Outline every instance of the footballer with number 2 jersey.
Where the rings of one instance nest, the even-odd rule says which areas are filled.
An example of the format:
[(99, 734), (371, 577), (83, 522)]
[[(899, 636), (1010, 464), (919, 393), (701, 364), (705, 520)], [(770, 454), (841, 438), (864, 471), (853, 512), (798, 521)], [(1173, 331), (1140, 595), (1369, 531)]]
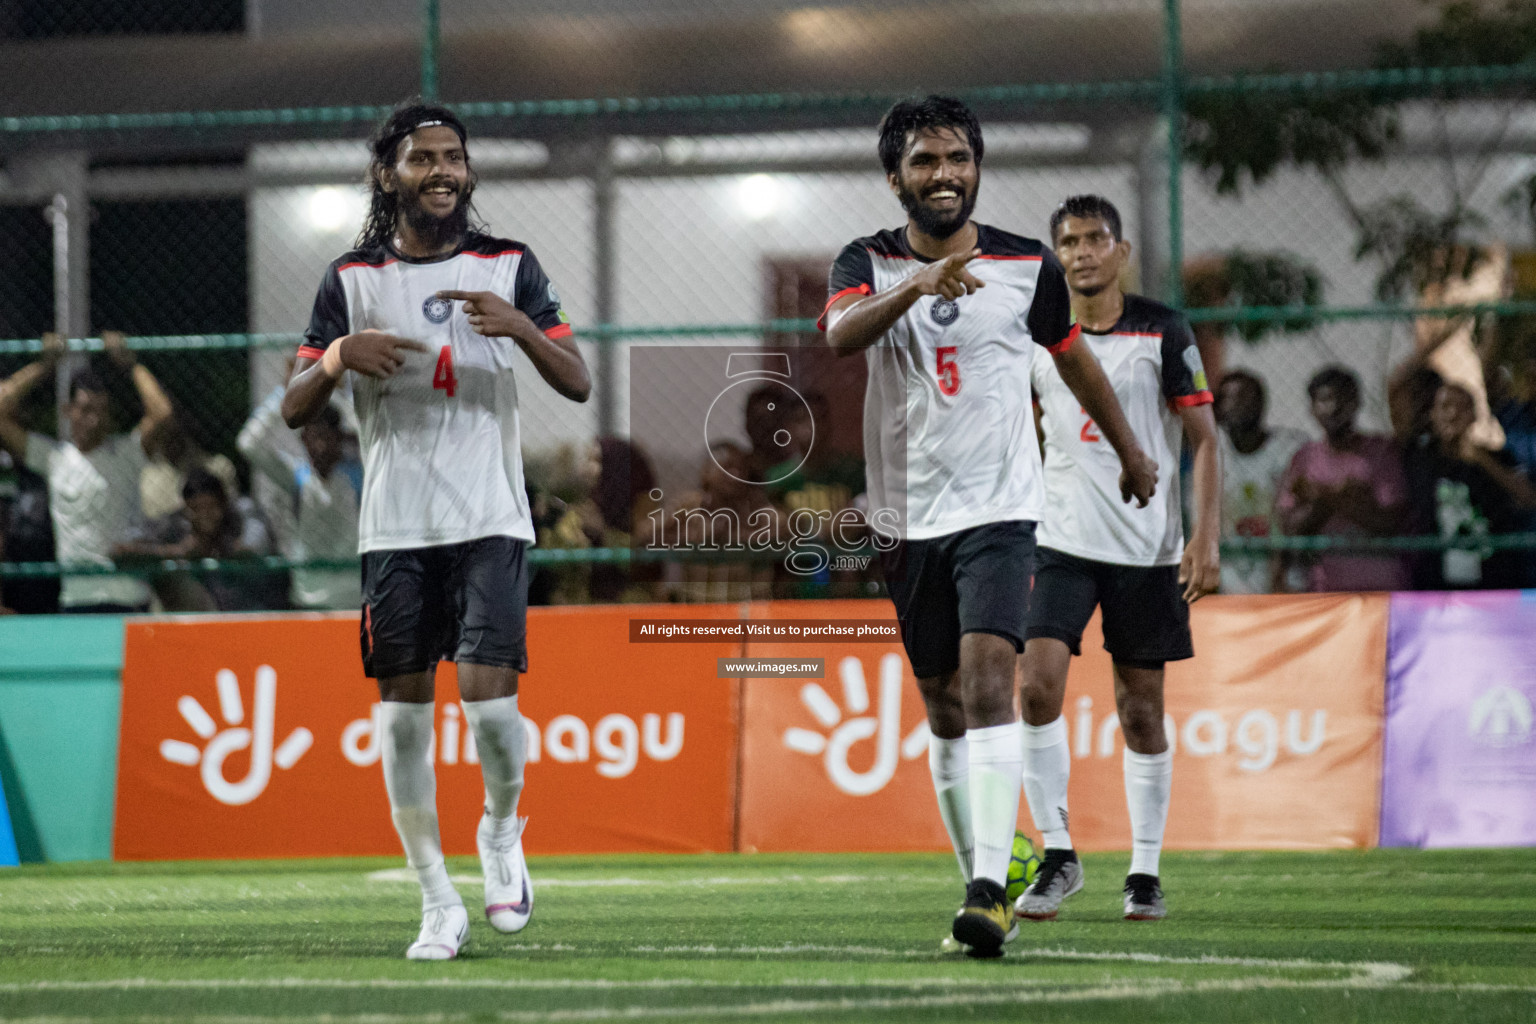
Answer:
[[(1034, 880), (1016, 902), (1019, 917), (1053, 919), (1064, 899), (1083, 888), (1083, 873), (1068, 832), (1067, 793), (1070, 762), (1065, 721), (1061, 716), (1070, 662), (1095, 607), (1101, 608), (1105, 646), (1112, 656), (1118, 717), (1126, 744), (1123, 765), (1134, 852), (1123, 892), (1125, 919), (1158, 919), (1166, 914), (1158, 867), (1171, 786), (1172, 759), (1164, 731), (1163, 692), (1165, 662), (1193, 657), (1188, 605), (1216, 588), (1219, 580), (1220, 488), (1216, 428), (1201, 358), (1186, 319), (1171, 308), (1120, 290), (1119, 275), (1129, 254), (1117, 209), (1101, 196), (1081, 195), (1068, 198), (1050, 220), (1053, 246), (1066, 271), (1075, 320), (1109, 379), (1137, 437), (1155, 458), (1166, 485), (1147, 509), (1129, 510), (1115, 500), (1115, 461), (1095, 418), (1078, 403), (1054, 366), (1037, 358), (1032, 374), (1044, 428), (1047, 505), (1022, 671), (1025, 748), (1024, 786), (1033, 818), (1043, 835), (1044, 857)], [(1196, 525), (1188, 546), (1183, 541), (1179, 480), (1180, 451), (1186, 434), (1193, 448)]]
[(521, 839), (527, 819), (516, 816), (528, 744), (517, 703), (519, 673), (526, 670), (527, 547), (535, 540), (521, 467), (516, 349), (521, 349), (544, 382), (572, 401), (586, 401), (591, 383), (552, 285), (528, 246), (477, 231), (470, 224), (473, 184), (464, 125), (446, 108), (410, 102), (396, 109), (370, 138), (372, 207), (356, 248), (328, 267), (282, 406), (286, 423), (296, 427), (316, 416), (344, 377), (351, 379), (365, 467), (358, 538), (364, 566), (360, 637), (365, 672), (377, 680), (381, 694), (383, 765), (392, 818), (423, 893), (423, 926), (406, 956), (418, 960), (453, 959), (468, 936), (468, 915), (443, 863), (432, 760), (435, 667), (441, 659), (456, 662), (462, 705), (479, 753), (487, 802), (476, 836), (484, 874), (485, 914), (499, 932), (521, 931), (532, 914), (533, 896)]
[(932, 96), (896, 104), (881, 123), (879, 152), (889, 185), (909, 216), (904, 227), (855, 240), (834, 263), (823, 322), (829, 344), (839, 355), (864, 354), (868, 367), (864, 435), (870, 523), (931, 728), (930, 764), (941, 813), (968, 888), (945, 942), (980, 956), (996, 955), (1017, 930), (1004, 888), (1017, 823), (1023, 736), (1014, 705), (1014, 671), (1025, 640), (1036, 525), (1044, 508), (1039, 454), (1028, 396), (1032, 352), (1047, 351), (1084, 406), (1093, 410), (1120, 462), (1122, 496), (1145, 505), (1156, 489), (1156, 467), (1140, 449), (1100, 368), (1072, 325), (1063, 268), (1043, 244), (973, 222), (983, 148), (980, 124), (958, 100)]

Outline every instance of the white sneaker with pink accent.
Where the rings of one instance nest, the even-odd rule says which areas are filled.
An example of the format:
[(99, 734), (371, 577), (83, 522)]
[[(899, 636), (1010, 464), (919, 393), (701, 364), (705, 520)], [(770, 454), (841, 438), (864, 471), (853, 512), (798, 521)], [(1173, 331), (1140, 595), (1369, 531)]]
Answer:
[(468, 936), (468, 922), (467, 913), (462, 903), (434, 908), (424, 911), (422, 927), (417, 939), (407, 950), (407, 958), (413, 960), (449, 960), (455, 958)]
[(484, 877), (485, 913), (491, 925), (499, 931), (509, 933), (521, 931), (528, 923), (533, 909), (533, 892), (521, 841), (528, 819), (520, 818), (510, 825), (497, 829), (490, 816), (483, 816), (477, 832), (477, 841)]

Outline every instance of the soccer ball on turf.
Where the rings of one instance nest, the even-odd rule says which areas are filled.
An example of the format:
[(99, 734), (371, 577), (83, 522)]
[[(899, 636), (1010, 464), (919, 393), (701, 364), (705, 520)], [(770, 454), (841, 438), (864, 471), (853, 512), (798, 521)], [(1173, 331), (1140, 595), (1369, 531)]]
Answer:
[(1041, 862), (1029, 837), (1020, 830), (1015, 836), (1007, 872), (1006, 893), (1009, 902), (1016, 901), (1035, 878)]

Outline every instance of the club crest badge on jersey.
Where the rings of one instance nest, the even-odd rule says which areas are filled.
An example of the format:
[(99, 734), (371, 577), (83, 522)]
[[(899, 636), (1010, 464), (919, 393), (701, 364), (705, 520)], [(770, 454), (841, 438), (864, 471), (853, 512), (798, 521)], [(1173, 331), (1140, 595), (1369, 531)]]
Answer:
[(1203, 367), (1203, 363), (1198, 349), (1193, 344), (1184, 349), (1182, 357), (1192, 376), (1194, 387), (1199, 391), (1208, 390), (1208, 381)]
[(934, 303), (931, 309), (932, 319), (941, 326), (947, 326), (957, 320), (959, 315), (959, 308), (956, 302), (946, 299), (940, 299)]
[(452, 303), (434, 295), (428, 298), (423, 305), (423, 313), (428, 320), (435, 324), (444, 323), (452, 313)]

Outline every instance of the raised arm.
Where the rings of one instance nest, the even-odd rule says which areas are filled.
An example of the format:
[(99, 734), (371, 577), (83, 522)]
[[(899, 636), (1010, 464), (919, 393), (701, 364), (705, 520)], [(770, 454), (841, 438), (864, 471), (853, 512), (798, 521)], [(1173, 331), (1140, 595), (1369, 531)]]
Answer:
[(159, 435), (173, 415), (172, 403), (153, 374), (139, 362), (134, 354), (127, 346), (125, 334), (118, 331), (102, 331), (103, 350), (115, 364), (130, 376), (145, 412), (138, 426), (141, 444), (146, 454), (152, 453), (158, 445)]
[(250, 463), (253, 470), (261, 474), (290, 495), (296, 491), (297, 483), (291, 458), (280, 448), (279, 431), (285, 429), (280, 410), (286, 389), (279, 385), (254, 411), (237, 436), (236, 447)]
[(42, 355), (40, 359), (23, 367), (0, 384), (0, 442), (19, 464), (25, 461), (28, 435), (17, 419), (21, 401), (37, 383), (53, 371), (68, 348), (62, 336), (52, 331), (42, 336)]
[(956, 254), (930, 264), (885, 291), (873, 294), (861, 294), (851, 291), (834, 300), (828, 307), (823, 318), (829, 346), (840, 356), (855, 354), (871, 346), (890, 329), (921, 296), (936, 295), (953, 300), (982, 288), (986, 285), (969, 272), (967, 265), (981, 253), (979, 248), (966, 253)]
[(1073, 343), (1052, 353), (1058, 373), (1115, 451), (1121, 462), (1120, 486), (1123, 500), (1129, 502), (1134, 498), (1138, 507), (1145, 507), (1155, 492), (1158, 479), (1158, 465), (1139, 445), (1108, 380), (1086, 343)]

